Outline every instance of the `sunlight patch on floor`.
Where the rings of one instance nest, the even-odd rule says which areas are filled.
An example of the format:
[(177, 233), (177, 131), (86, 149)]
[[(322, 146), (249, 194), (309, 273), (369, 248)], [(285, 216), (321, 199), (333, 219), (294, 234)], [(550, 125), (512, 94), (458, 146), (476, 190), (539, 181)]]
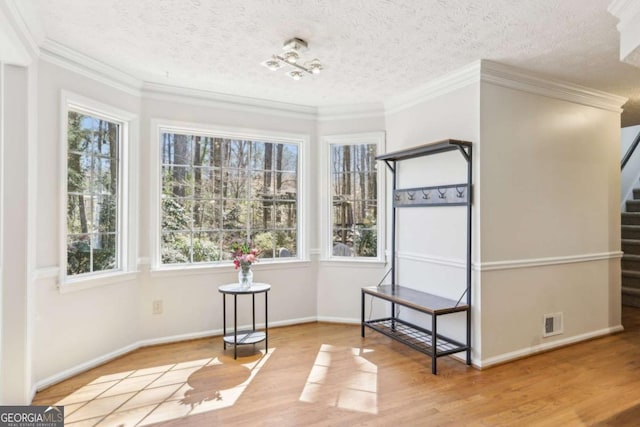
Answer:
[(311, 403), (323, 403), (329, 406), (366, 413), (377, 414), (377, 366), (361, 356), (373, 350), (334, 346), (323, 344), (320, 349), (300, 397), (300, 401)]
[(143, 426), (233, 406), (275, 350), (273, 347), (268, 353), (260, 351), (256, 355), (237, 359), (223, 356), (105, 375), (80, 388), (56, 403), (65, 407), (65, 425), (77, 427), (87, 425), (120, 426)]

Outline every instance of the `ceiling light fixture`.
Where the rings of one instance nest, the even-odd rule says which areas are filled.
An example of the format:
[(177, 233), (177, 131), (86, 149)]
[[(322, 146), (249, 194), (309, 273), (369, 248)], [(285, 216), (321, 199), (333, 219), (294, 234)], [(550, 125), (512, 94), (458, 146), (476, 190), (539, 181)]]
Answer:
[(298, 38), (293, 38), (286, 41), (283, 46), (284, 53), (281, 55), (275, 54), (269, 59), (260, 64), (274, 71), (285, 66), (290, 66), (296, 68), (286, 73), (290, 77), (297, 81), (301, 79), (306, 74), (318, 74), (324, 69), (319, 59), (316, 58), (310, 61), (301, 64), (301, 58), (300, 54), (308, 49), (308, 45), (306, 41)]

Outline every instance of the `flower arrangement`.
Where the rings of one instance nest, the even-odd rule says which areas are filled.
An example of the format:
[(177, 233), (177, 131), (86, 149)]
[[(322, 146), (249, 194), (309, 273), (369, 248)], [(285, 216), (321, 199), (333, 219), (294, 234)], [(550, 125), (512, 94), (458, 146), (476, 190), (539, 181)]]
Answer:
[(231, 245), (233, 260), (236, 269), (241, 268), (241, 266), (243, 270), (249, 268), (253, 262), (257, 262), (260, 251), (254, 248), (251, 241), (246, 241), (244, 242), (235, 242)]

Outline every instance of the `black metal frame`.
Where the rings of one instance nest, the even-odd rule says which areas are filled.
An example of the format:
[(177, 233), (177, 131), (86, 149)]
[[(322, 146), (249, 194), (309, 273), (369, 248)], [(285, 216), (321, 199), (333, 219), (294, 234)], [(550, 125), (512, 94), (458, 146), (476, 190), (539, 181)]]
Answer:
[[(370, 288), (362, 288), (361, 301), (361, 336), (365, 337), (365, 326), (384, 334), (432, 357), (432, 373), (437, 374), (437, 358), (466, 350), (466, 364), (471, 365), (471, 291), (472, 269), (472, 184), (473, 170), (472, 143), (467, 141), (453, 140), (449, 139), (409, 149), (377, 156), (377, 160), (384, 161), (392, 174), (392, 194), (394, 198), (391, 220), (391, 285), (387, 285)], [(397, 209), (405, 207), (436, 207), (439, 206), (466, 206), (466, 226), (467, 230), (466, 249), (466, 288), (457, 302), (426, 293), (405, 288), (397, 284), (396, 249), (396, 241)], [(405, 189), (398, 189), (398, 162), (406, 160), (455, 150), (459, 151), (467, 163), (467, 182), (461, 184)], [(412, 191), (452, 188), (466, 187), (466, 197), (451, 201), (443, 201), (439, 203), (416, 202), (395, 196)], [(466, 311), (466, 343), (461, 343), (437, 333), (437, 316)], [(365, 321), (365, 295), (389, 301), (391, 305), (391, 317)], [(431, 316), (431, 330), (410, 323), (397, 317), (396, 305), (404, 306)], [(466, 294), (466, 304), (461, 303)]]

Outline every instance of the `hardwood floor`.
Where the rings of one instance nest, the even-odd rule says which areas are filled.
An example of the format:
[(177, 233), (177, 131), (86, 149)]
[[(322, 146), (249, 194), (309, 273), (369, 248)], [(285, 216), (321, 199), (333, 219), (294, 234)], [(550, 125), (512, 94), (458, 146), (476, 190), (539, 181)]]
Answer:
[(495, 425), (520, 426), (609, 426), (640, 425), (640, 309), (623, 307), (624, 332), (571, 346), (481, 371), (470, 368), (450, 358), (438, 359), (439, 376), (432, 376), (428, 357), (370, 330), (362, 341), (359, 326), (318, 323), (270, 329), (270, 352), (264, 356), (261, 345), (238, 348), (239, 357), (234, 361), (232, 348), (223, 351), (221, 337), (144, 348), (39, 392), (32, 403), (39, 405), (65, 405), (66, 426), (102, 425), (111, 426), (156, 425), (178, 426), (247, 425), (287, 426), (343, 426), (366, 425), (378, 426)]

